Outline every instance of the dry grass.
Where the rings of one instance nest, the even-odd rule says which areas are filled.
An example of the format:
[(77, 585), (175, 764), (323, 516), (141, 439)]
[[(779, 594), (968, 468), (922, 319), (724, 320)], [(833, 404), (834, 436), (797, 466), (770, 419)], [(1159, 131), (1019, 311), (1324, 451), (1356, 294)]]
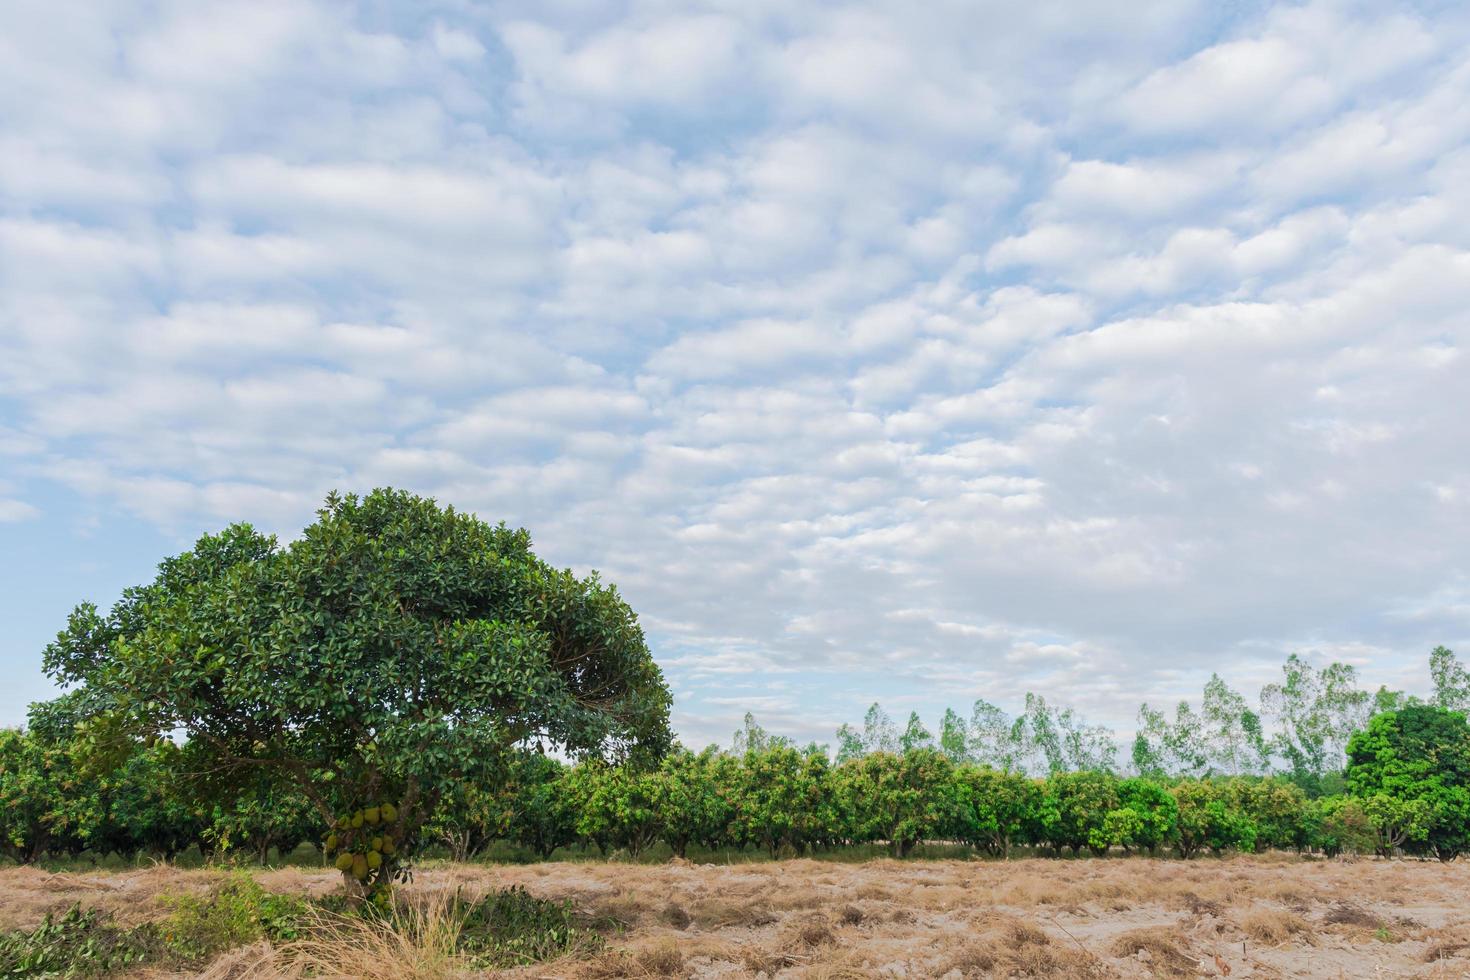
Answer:
[(467, 967), (456, 952), (460, 920), (452, 913), (448, 902), (438, 901), (411, 906), (400, 911), (396, 926), (356, 916), (341, 916), (315, 910), (302, 939), (278, 946), (262, 943), (224, 955), (200, 976), (209, 980), (300, 980), (308, 977), (326, 980), (446, 980), (464, 975)]
[(1299, 936), (1307, 942), (1312, 942), (1313, 933), (1309, 923), (1299, 915), (1289, 911), (1273, 909), (1252, 909), (1239, 918), (1239, 926), (1246, 935), (1257, 942), (1268, 945), (1279, 945)]
[(979, 936), (966, 940), (939, 963), (938, 975), (958, 971), (963, 977), (1020, 976), (1092, 978), (1107, 976), (1108, 972), (1101, 959), (1070, 937), (1054, 937), (1033, 922), (1008, 916), (990, 916), (986, 920), (990, 928)]
[[(743, 977), (763, 972), (772, 980), (841, 980), (880, 976), (1113, 977), (1221, 975), (1216, 955), (1239, 976), (1351, 976), (1365, 962), (1389, 976), (1470, 976), (1470, 911), (1464, 907), (1470, 871), (1463, 863), (1306, 861), (1276, 856), (1182, 861), (1150, 859), (874, 862), (855, 864), (804, 860), (729, 866), (558, 863), (528, 866), (427, 865), (402, 893), (425, 909), (457, 892), (470, 897), (519, 884), (542, 898), (573, 901), (582, 920), (602, 929), (610, 950), (590, 958), (569, 958), (504, 972), (517, 980), (589, 977)], [(339, 932), (315, 946), (257, 946), (234, 951), (211, 966), (212, 980), (299, 976), (312, 969), (324, 976), (451, 977), (465, 968), (427, 925), (403, 937)], [(220, 879), (215, 872), (162, 868), (123, 873), (51, 875), (32, 869), (0, 869), (0, 929), (33, 927), (47, 911), (62, 911), (74, 902), (114, 910), (128, 924), (164, 915), (167, 894), (204, 893)], [(267, 890), (319, 896), (338, 887), (334, 872), (286, 868), (256, 876)]]
[(734, 927), (754, 928), (775, 923), (779, 918), (767, 903), (759, 900), (749, 901), (729, 897), (707, 899), (694, 904), (692, 910), (693, 921), (702, 929), (724, 929)]
[(661, 920), (675, 928), (681, 930), (687, 929), (694, 919), (688, 911), (676, 903), (671, 902), (664, 907), (660, 915)]
[(1149, 927), (1129, 931), (1117, 937), (1109, 948), (1114, 957), (1140, 959), (1155, 976), (1172, 977), (1191, 977), (1197, 975), (1199, 962), (1197, 958), (1190, 954), (1188, 939), (1174, 927)]

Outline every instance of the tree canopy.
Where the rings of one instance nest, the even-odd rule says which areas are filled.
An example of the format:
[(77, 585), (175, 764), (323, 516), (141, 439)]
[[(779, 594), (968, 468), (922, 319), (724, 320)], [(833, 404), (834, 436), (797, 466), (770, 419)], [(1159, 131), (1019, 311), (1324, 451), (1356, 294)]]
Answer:
[(1394, 807), (1396, 822), (1412, 822), (1404, 834), (1422, 839), (1445, 860), (1470, 850), (1470, 727), (1464, 713), (1430, 705), (1412, 705), (1399, 711), (1380, 714), (1372, 718), (1365, 729), (1355, 734), (1349, 743), (1348, 783), (1353, 793), (1379, 808)]
[(164, 561), (154, 582), (129, 589), (107, 615), (88, 603), (78, 607), (44, 657), (48, 674), (75, 689), (68, 697), (91, 756), (103, 757), (168, 732), (184, 736), (185, 770), (218, 793), (247, 788), (263, 773), (291, 781), (325, 820), (338, 823), (354, 809), (378, 819), (392, 813), (402, 842), (410, 842), (448, 789), (465, 778), (492, 779), (512, 746), (550, 743), (575, 756), (659, 755), (668, 744), (670, 696), (633, 612), (610, 584), (550, 567), (532, 553), (529, 535), (405, 492), (382, 488), (364, 496), (332, 494), (300, 537), (286, 546), (242, 523), (201, 538), (192, 550)]

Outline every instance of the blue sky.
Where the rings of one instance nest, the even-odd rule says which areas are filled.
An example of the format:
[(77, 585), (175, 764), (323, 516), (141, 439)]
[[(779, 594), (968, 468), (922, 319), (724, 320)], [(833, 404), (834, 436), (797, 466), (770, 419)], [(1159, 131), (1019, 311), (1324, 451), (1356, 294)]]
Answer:
[(0, 9), (0, 605), (0, 725), (48, 693), (39, 651), (78, 600), (107, 602), (201, 532), (242, 518), (289, 537), (330, 488), (407, 487), (530, 529), (544, 558), (606, 573), (636, 607), (676, 694), (675, 727), (693, 744), (726, 739), (749, 707), (772, 729), (825, 740), (877, 698), (897, 717), (987, 698), (1014, 710), (1028, 689), (1126, 730), (1140, 701), (1196, 697), (1212, 669), (1253, 697), (1290, 651), (1355, 663), (1366, 681), (1425, 691), (1428, 648), (1470, 642), (1470, 10), (1459, 4), (1146, 2), (1092, 3), (340, 3), (8, 3)]

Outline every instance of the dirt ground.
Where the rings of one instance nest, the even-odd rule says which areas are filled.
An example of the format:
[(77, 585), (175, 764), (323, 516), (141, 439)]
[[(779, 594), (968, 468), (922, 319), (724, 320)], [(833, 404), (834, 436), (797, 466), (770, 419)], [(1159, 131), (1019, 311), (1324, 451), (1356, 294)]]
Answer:
[[(1149, 859), (873, 862), (854, 864), (808, 860), (736, 865), (551, 863), (525, 866), (444, 865), (423, 869), (406, 892), (422, 900), (462, 889), (466, 895), (519, 883), (540, 897), (569, 900), (604, 924), (618, 923), (605, 952), (592, 959), (553, 961), (512, 972), (517, 978), (722, 977), (1056, 977), (1470, 977), (1470, 865), (1396, 861), (1311, 861), (1269, 856), (1187, 861)], [(0, 929), (27, 927), (75, 902), (111, 909), (126, 923), (163, 914), (161, 895), (208, 889), (215, 873), (171, 869), (77, 874), (15, 868), (0, 870)], [(259, 873), (258, 880), (271, 891), (323, 894), (338, 886), (335, 872), (292, 868)]]

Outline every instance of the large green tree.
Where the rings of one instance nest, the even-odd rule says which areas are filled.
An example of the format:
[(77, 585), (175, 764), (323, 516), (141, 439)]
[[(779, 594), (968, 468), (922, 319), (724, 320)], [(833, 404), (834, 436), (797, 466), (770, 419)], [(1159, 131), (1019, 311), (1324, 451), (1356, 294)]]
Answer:
[(408, 493), (384, 488), (363, 496), (333, 494), (299, 538), (286, 546), (242, 523), (202, 538), (192, 550), (164, 561), (154, 582), (128, 590), (107, 615), (84, 603), (45, 654), (45, 668), (58, 682), (79, 687), (90, 709), (81, 735), (96, 758), (170, 731), (184, 736), (187, 768), (222, 794), (252, 787), (263, 772), (289, 781), (336, 830), (327, 842), (351, 857), (343, 868), (380, 892), (449, 788), (464, 780), (496, 781), (514, 746), (548, 742), (578, 756), (661, 752), (667, 744), (670, 697), (633, 612), (609, 584), (549, 567), (531, 552), (529, 535)]
[[(1470, 727), (1463, 712), (1427, 705), (1417, 705), (1376, 716), (1349, 743), (1348, 781), (1351, 792), (1362, 800), (1365, 810), (1379, 827), (1380, 843), (1405, 844), (1420, 840), (1444, 861), (1470, 850)], [(1389, 824), (1405, 829), (1385, 834), (1381, 827)], [(1402, 805), (1422, 801), (1428, 811)]]

